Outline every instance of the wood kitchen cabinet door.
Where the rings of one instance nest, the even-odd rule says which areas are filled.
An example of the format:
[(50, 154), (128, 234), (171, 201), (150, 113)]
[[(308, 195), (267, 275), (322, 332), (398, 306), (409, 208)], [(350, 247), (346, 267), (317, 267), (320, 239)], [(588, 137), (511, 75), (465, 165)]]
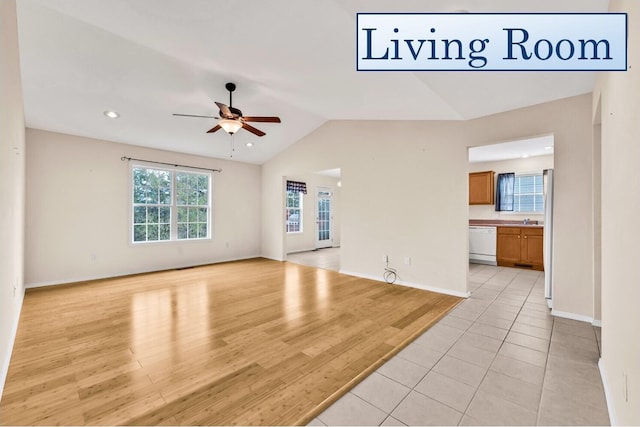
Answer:
[(544, 268), (543, 253), (543, 228), (539, 227), (497, 227), (497, 245), (496, 258), (498, 266), (526, 268), (542, 271)]
[(494, 204), (494, 171), (486, 171), (484, 172), (475, 172), (469, 174), (469, 204), (471, 205)]
[(506, 265), (519, 262), (521, 257), (521, 244), (520, 227), (498, 227), (497, 232), (497, 253), (496, 257), (499, 266), (501, 261)]
[(521, 258), (522, 262), (537, 265), (543, 265), (543, 228), (522, 228), (521, 231), (522, 240), (521, 253)]

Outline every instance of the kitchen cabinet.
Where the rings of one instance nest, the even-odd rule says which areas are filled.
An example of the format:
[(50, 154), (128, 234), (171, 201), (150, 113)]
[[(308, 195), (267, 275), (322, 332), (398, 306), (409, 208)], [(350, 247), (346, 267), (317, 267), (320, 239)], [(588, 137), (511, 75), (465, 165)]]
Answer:
[(469, 174), (469, 204), (474, 205), (493, 204), (494, 202), (494, 171), (485, 171), (483, 172), (475, 172)]
[(499, 266), (526, 268), (543, 271), (543, 227), (497, 227), (497, 250), (496, 254), (497, 262)]

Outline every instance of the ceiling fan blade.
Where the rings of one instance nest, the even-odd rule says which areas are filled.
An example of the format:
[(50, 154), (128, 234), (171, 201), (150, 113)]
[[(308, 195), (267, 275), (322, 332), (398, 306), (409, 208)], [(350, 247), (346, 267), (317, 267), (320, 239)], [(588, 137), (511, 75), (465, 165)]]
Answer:
[(211, 129), (206, 132), (207, 133), (213, 133), (221, 129), (221, 126), (219, 125), (217, 125), (215, 126)]
[(267, 134), (264, 132), (246, 123), (243, 123), (242, 126), (244, 129), (260, 137), (261, 137)]
[(225, 118), (233, 119), (234, 117), (231, 111), (228, 106), (222, 103), (215, 101), (215, 103), (219, 108), (221, 112), (222, 117)]
[(245, 116), (242, 120), (249, 122), (257, 122), (276, 123), (281, 123), (281, 121), (279, 117), (252, 116)]
[(185, 114), (174, 113), (171, 115), (176, 116), (191, 117), (206, 118), (210, 118), (219, 119), (218, 117), (212, 116), (197, 115)]

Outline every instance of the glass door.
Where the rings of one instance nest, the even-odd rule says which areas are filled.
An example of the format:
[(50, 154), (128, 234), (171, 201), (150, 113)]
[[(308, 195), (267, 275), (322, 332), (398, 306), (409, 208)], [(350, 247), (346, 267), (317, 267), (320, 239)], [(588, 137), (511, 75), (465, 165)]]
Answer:
[(330, 189), (326, 188), (318, 188), (317, 195), (316, 227), (316, 248), (332, 247), (332, 237), (331, 233), (332, 219), (332, 214), (331, 210), (332, 206), (332, 193)]

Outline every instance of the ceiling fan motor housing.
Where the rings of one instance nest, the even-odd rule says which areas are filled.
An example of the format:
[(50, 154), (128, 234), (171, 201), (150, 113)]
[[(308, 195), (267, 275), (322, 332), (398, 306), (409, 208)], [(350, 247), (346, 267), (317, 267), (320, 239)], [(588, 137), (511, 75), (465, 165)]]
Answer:
[[(229, 110), (230, 110), (232, 114), (234, 119), (235, 119), (239, 118), (243, 116), (242, 111), (234, 107), (229, 106)], [(223, 115), (222, 111), (220, 111), (220, 115), (222, 116)]]

